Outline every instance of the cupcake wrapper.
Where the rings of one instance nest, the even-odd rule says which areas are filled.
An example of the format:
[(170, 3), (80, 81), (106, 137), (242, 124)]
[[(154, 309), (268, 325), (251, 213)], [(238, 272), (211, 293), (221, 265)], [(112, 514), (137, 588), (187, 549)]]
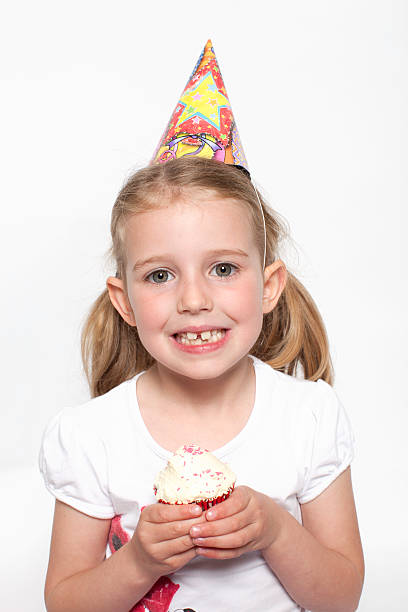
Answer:
[[(196, 504), (200, 506), (204, 511), (211, 507), (220, 503), (228, 498), (234, 489), (234, 484), (227, 492), (222, 495), (212, 499), (200, 500), (193, 501), (187, 503), (192, 504)], [(188, 505), (183, 502), (175, 502), (175, 504), (159, 499), (157, 502), (170, 505)]]

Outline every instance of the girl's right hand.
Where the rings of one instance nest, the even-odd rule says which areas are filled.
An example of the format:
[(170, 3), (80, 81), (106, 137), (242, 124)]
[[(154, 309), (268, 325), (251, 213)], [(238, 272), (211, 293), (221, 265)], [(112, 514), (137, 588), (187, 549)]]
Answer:
[(185, 565), (196, 556), (196, 548), (189, 533), (192, 526), (205, 521), (201, 507), (195, 504), (175, 505), (157, 503), (143, 508), (135, 531), (129, 544), (134, 554), (135, 560), (139, 568), (143, 567), (150, 578), (155, 580), (161, 576), (174, 572)]

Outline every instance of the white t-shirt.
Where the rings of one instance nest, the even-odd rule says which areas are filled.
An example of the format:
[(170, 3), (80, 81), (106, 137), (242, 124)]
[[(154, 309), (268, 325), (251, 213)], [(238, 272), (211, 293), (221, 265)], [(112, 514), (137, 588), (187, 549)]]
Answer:
[[(156, 474), (166, 465), (171, 453), (159, 446), (149, 433), (140, 414), (136, 393), (136, 380), (141, 373), (101, 396), (93, 399), (80, 406), (65, 408), (51, 420), (44, 434), (40, 455), (40, 466), (47, 488), (56, 498), (93, 517), (113, 520), (106, 552), (107, 558), (132, 536), (143, 506), (155, 503), (153, 484)], [(332, 387), (321, 380), (314, 382), (302, 380), (279, 372), (252, 356), (256, 375), (256, 395), (254, 407), (247, 423), (238, 435), (213, 453), (228, 464), (237, 475), (237, 485), (247, 485), (271, 497), (301, 522), (300, 505), (313, 499), (325, 489), (348, 467), (353, 457), (354, 439), (347, 416)], [(289, 596), (259, 552), (251, 552), (232, 560), (213, 560), (197, 557), (179, 571), (161, 579), (152, 590), (134, 609), (138, 611), (162, 612), (189, 609), (195, 612), (256, 611), (291, 612), (301, 609)]]

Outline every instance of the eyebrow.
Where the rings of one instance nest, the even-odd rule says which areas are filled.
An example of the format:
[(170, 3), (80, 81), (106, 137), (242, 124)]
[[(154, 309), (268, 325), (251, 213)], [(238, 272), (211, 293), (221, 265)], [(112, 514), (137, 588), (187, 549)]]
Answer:
[[(223, 256), (237, 256), (244, 257), (248, 258), (249, 256), (246, 252), (240, 249), (217, 249), (206, 252), (206, 257)], [(162, 254), (158, 255), (154, 255), (148, 259), (142, 260), (137, 260), (133, 267), (133, 271), (136, 271), (148, 264), (154, 263), (159, 261), (168, 260), (172, 258), (172, 254)]]

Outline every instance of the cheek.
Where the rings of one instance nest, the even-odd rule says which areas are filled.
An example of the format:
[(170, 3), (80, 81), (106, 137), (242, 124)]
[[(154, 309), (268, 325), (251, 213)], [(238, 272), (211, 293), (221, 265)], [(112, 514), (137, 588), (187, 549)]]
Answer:
[(148, 292), (138, 291), (129, 298), (135, 317), (139, 333), (147, 332), (161, 326), (162, 324), (166, 322), (168, 315), (168, 309), (169, 301), (163, 293), (160, 296), (160, 300), (158, 295), (152, 295), (150, 291)]
[(250, 275), (244, 279), (235, 293), (235, 290), (231, 296), (231, 300), (234, 304), (236, 309), (240, 311), (242, 317), (249, 318), (253, 317), (257, 318), (259, 314), (262, 314), (262, 294), (263, 288), (259, 278)]

